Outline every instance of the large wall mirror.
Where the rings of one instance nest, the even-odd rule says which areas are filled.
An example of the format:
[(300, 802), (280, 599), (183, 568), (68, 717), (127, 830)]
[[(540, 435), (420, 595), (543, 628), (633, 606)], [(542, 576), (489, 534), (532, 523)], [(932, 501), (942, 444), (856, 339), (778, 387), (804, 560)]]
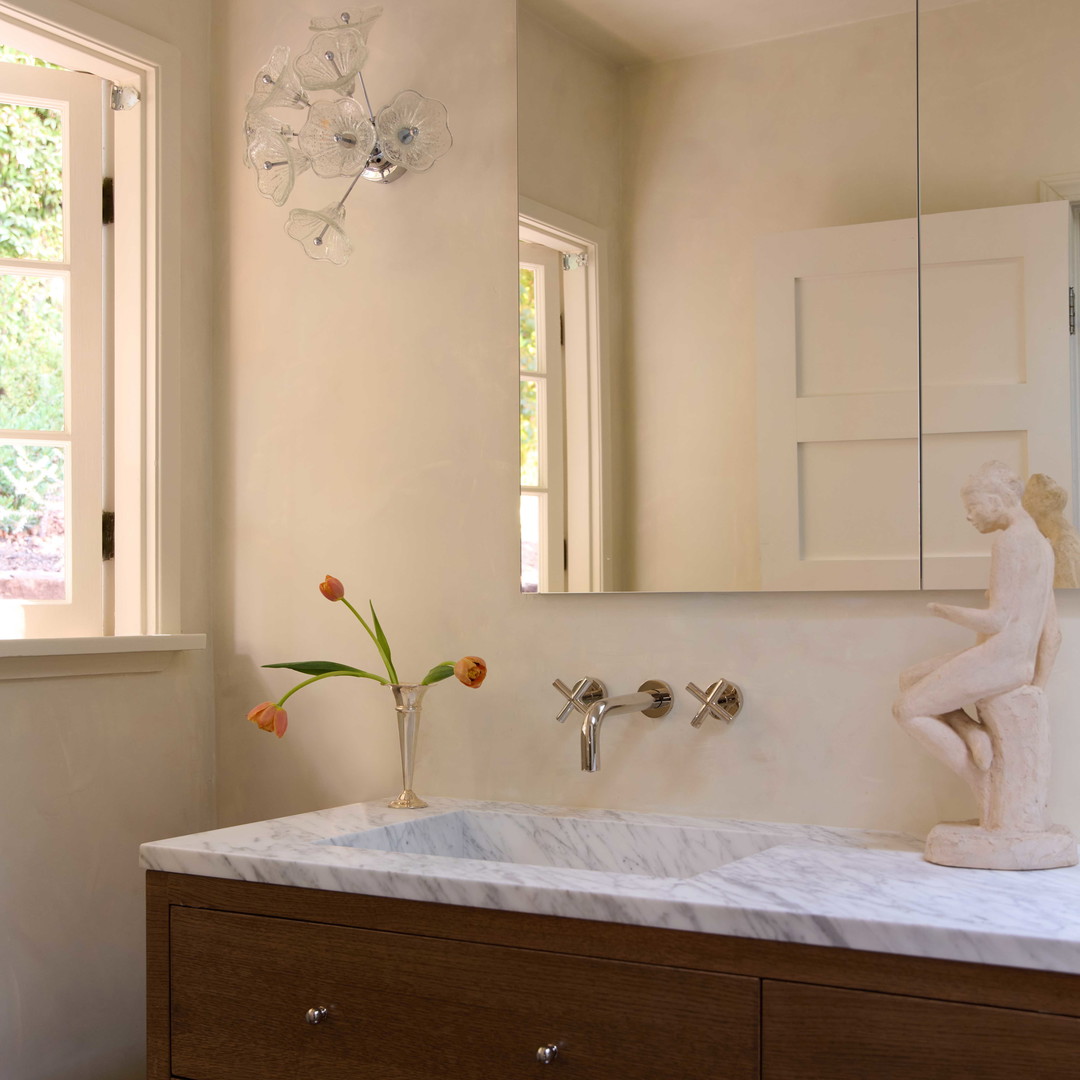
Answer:
[(1069, 61), (1080, 9), (1075, 0), (921, 0), (756, 0), (521, 0), (519, 8), (520, 373), (522, 588), (526, 591), (798, 591), (985, 587), (987, 545), (963, 518), (958, 486), (984, 460), (998, 457), (1024, 474), (1047, 473), (1075, 508), (1075, 376), (1068, 312), (1073, 201), (1080, 196), (1080, 84)]

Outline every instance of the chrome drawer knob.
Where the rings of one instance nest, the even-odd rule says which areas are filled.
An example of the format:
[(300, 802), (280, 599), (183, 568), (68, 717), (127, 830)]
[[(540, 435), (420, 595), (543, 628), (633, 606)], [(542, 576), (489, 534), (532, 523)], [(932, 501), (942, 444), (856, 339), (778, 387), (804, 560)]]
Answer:
[(553, 1063), (556, 1059), (558, 1055), (558, 1049), (557, 1045), (549, 1044), (539, 1048), (536, 1055), (537, 1061), (545, 1065)]
[(327, 1007), (321, 1006), (317, 1006), (308, 1009), (305, 1016), (306, 1022), (314, 1025), (323, 1022), (328, 1016), (328, 1011)]

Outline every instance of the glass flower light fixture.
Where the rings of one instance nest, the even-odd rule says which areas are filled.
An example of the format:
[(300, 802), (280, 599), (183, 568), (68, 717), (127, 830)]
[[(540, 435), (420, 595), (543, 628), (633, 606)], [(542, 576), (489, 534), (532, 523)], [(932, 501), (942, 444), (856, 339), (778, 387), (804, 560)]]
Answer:
[[(310, 257), (340, 265), (346, 262), (353, 248), (344, 227), (345, 205), (360, 179), (390, 184), (409, 171), (427, 171), (452, 145), (445, 106), (412, 90), (403, 90), (376, 114), (371, 105), (362, 71), (369, 54), (367, 37), (382, 8), (365, 9), (355, 21), (347, 11), (336, 17), (313, 19), (309, 27), (313, 35), (307, 50), (291, 61), (289, 47), (279, 46), (258, 73), (246, 109), (244, 129), (246, 144), (245, 163), (255, 171), (258, 192), (281, 207), (289, 199), (297, 177), (309, 169), (320, 178), (345, 178), (350, 180), (340, 200), (318, 210), (293, 209), (285, 228)], [(306, 110), (303, 122), (281, 118), (277, 110)]]

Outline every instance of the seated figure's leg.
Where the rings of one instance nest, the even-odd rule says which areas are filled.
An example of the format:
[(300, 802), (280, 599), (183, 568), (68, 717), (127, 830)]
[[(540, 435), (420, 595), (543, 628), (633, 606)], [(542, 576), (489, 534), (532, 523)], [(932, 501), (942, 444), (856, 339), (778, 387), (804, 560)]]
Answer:
[(984, 772), (989, 768), (993, 758), (993, 747), (989, 733), (981, 722), (974, 720), (961, 708), (940, 717), (942, 721), (948, 724), (964, 741), (977, 768)]
[(899, 677), (899, 684), (902, 691), (906, 690), (946, 663), (967, 650), (958, 650), (958, 651), (931, 658), (923, 661), (903, 671)]
[(1016, 676), (1003, 670), (1002, 665), (991, 662), (992, 656), (984, 646), (979, 645), (952, 656), (936, 666), (920, 680), (908, 686), (894, 706), (894, 714), (899, 723), (931, 753), (968, 781), (977, 793), (981, 788), (984, 768), (989, 764), (991, 749), (987, 733), (964, 713), (962, 707), (982, 698), (1006, 692), (1019, 685)]

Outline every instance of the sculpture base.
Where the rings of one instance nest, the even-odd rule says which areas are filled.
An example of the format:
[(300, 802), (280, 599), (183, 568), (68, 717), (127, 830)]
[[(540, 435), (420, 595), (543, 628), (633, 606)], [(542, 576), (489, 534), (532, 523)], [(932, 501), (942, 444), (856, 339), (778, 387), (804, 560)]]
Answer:
[(1076, 836), (1062, 826), (1053, 826), (1044, 831), (1020, 831), (985, 829), (976, 822), (962, 823), (941, 823), (933, 828), (927, 838), (924, 855), (927, 861), (945, 866), (999, 870), (1037, 870), (1073, 866), (1079, 862)]

